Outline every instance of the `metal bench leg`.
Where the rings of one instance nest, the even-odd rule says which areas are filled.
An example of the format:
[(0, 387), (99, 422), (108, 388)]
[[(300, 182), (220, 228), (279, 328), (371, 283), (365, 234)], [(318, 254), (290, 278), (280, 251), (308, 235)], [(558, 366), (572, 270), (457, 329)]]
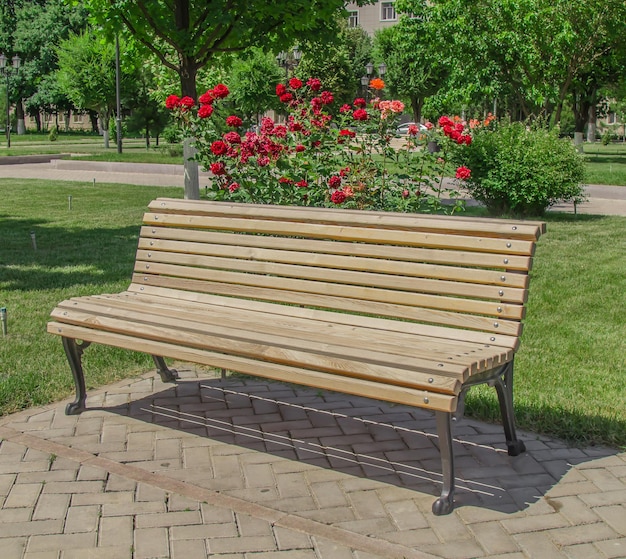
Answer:
[(72, 373), (76, 389), (76, 397), (74, 401), (68, 404), (65, 409), (66, 415), (75, 415), (79, 414), (86, 409), (85, 403), (86, 401), (86, 389), (83, 369), (82, 366), (82, 356), (83, 352), (90, 344), (90, 342), (77, 343), (75, 339), (63, 337), (62, 339), (63, 345)]
[(493, 386), (495, 386), (499, 401), (503, 424), (508, 452), (509, 456), (516, 456), (526, 451), (525, 443), (518, 439), (516, 435), (513, 402), (513, 361), (510, 361), (499, 376), (492, 381)]
[(447, 412), (437, 411), (435, 412), (442, 468), (443, 485), (440, 497), (433, 503), (432, 510), (436, 516), (446, 515), (453, 511), (454, 505), (453, 499), (455, 487), (454, 462), (454, 457), (452, 444), (451, 423), (451, 414)]
[(178, 373), (175, 369), (168, 368), (163, 357), (154, 355), (151, 355), (154, 361), (158, 372), (163, 382), (173, 382), (179, 378)]

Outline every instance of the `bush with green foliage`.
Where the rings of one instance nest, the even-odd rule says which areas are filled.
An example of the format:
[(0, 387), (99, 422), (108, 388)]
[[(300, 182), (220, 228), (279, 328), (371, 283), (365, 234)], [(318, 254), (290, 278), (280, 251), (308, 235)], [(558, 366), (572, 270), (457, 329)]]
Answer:
[(459, 163), (471, 169), (471, 177), (465, 182), (471, 196), (484, 204), (491, 213), (496, 215), (509, 214), (521, 216), (541, 216), (547, 208), (560, 201), (583, 200), (583, 183), (585, 178), (584, 159), (575, 149), (570, 140), (559, 138), (558, 129), (549, 129), (537, 124), (529, 124), (521, 122), (509, 122), (503, 120), (474, 130), (472, 143), (458, 153)]

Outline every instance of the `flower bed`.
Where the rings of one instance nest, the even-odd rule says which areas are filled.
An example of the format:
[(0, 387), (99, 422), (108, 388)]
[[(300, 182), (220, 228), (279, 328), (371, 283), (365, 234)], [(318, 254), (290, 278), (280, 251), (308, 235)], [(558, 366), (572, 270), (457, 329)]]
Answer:
[[(229, 91), (225, 85), (219, 84), (201, 95), (197, 101), (188, 97), (169, 96), (165, 105), (172, 111), (185, 136), (192, 139), (197, 151), (197, 159), (205, 169), (211, 171), (213, 180), (208, 193), (211, 199), (258, 203), (327, 206), (393, 211), (424, 211), (453, 213), (464, 207), (455, 188), (443, 181), (452, 152), (472, 142), (468, 125), (457, 118), (442, 117), (436, 125), (426, 122), (427, 132), (422, 134), (417, 126), (409, 127), (409, 134), (402, 138), (395, 132), (405, 105), (401, 101), (357, 98), (351, 105), (336, 106), (332, 92), (324, 90), (319, 79), (311, 77), (306, 83), (294, 77), (285, 84), (277, 84), (276, 92), (284, 107), (284, 116), (279, 122), (264, 116), (258, 128), (246, 131), (235, 107), (228, 101)], [(462, 165), (451, 173), (460, 182), (471, 177), (471, 170)], [(426, 149), (427, 143), (435, 141), (442, 148), (437, 152)], [(371, 85), (374, 93), (380, 91), (382, 79)], [(457, 200), (453, 203), (443, 203), (449, 199)]]

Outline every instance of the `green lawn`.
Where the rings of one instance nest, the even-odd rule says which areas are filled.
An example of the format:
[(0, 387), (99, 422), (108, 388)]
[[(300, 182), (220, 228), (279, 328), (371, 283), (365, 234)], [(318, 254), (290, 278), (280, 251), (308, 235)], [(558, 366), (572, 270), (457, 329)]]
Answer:
[[(58, 301), (72, 296), (125, 290), (130, 280), (141, 218), (148, 202), (158, 196), (182, 196), (182, 189), (103, 184), (94, 187), (65, 182), (1, 179), (0, 188), (0, 305), (8, 310), (8, 335), (0, 338), (0, 415), (60, 399), (73, 393), (71, 375), (59, 339), (44, 332), (49, 313)], [(519, 426), (525, 429), (562, 437), (581, 444), (605, 444), (626, 447), (626, 392), (624, 385), (626, 357), (626, 279), (622, 269), (626, 256), (626, 218), (548, 214), (548, 232), (539, 242), (531, 287), (528, 315), (516, 366), (516, 407)], [(86, 377), (91, 388), (153, 368), (149, 356), (95, 345), (85, 352)], [(495, 390), (472, 389), (468, 399), (468, 413), (480, 419), (497, 420)], [(36, 234), (37, 250), (32, 247), (31, 232)], [(72, 195), (71, 211), (67, 198)]]
[(626, 144), (622, 143), (614, 143), (606, 146), (598, 142), (584, 145), (584, 151), (586, 159), (587, 184), (600, 184), (626, 186)]

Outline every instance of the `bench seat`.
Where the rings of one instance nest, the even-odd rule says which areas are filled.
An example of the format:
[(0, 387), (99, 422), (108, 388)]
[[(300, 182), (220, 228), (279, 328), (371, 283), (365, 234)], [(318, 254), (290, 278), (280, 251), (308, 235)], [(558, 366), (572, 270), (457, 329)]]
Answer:
[(84, 348), (94, 342), (153, 354), (162, 379), (175, 382), (175, 373), (165, 365), (165, 357), (278, 380), (429, 409), (436, 412), (444, 478), (443, 492), (432, 508), (436, 514), (449, 513), (453, 506), (454, 478), (450, 418), (462, 412), (464, 392), (472, 385), (489, 381), (498, 390), (509, 454), (518, 454), (525, 449), (515, 435), (512, 408), (512, 364), (518, 348), (528, 291), (528, 277), (536, 241), (545, 228), (542, 223), (416, 215), (159, 199), (150, 204), (140, 236), (132, 283), (124, 293), (69, 298), (52, 311), (48, 332), (62, 336), (77, 388), (77, 399), (67, 406), (67, 413), (79, 413), (85, 409), (86, 394), (81, 359)]

